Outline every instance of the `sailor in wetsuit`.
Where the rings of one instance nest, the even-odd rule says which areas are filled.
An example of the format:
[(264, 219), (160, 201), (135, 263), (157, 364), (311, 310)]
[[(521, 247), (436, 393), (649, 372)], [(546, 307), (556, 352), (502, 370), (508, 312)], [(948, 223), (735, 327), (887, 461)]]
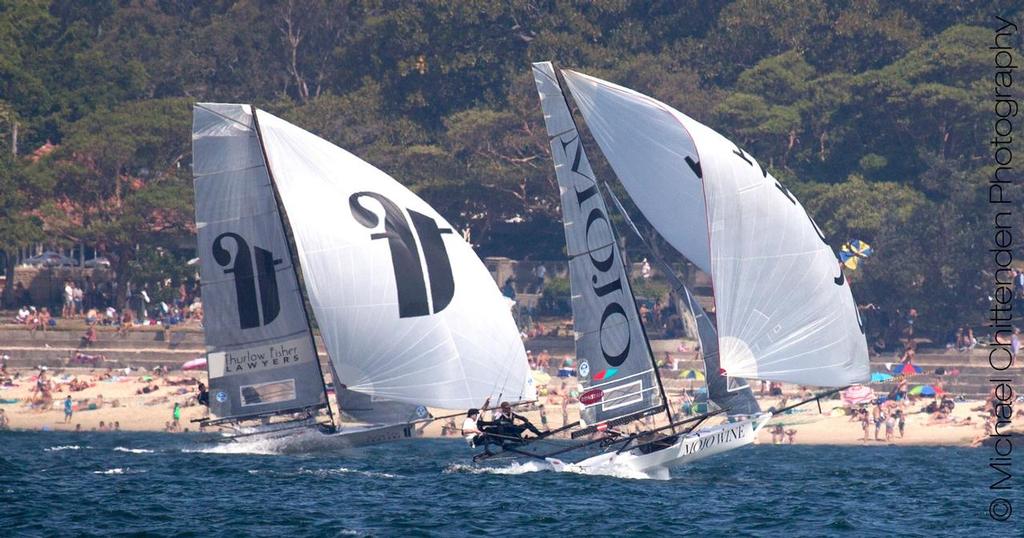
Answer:
[(501, 402), (500, 407), (500, 413), (491, 421), (478, 420), (477, 425), (484, 434), (484, 442), (493, 442), (503, 446), (509, 443), (517, 443), (522, 441), (522, 434), (527, 429), (539, 437), (544, 435), (524, 417), (512, 412), (511, 405), (507, 402)]

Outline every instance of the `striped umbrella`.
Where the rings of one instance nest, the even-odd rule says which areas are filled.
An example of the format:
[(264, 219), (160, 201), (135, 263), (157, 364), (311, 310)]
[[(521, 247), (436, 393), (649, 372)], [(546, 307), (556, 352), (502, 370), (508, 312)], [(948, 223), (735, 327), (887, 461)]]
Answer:
[(692, 369), (688, 369), (680, 372), (679, 378), (682, 379), (701, 380), (705, 380), (705, 374), (701, 371)]
[(941, 395), (943, 392), (941, 388), (930, 385), (918, 385), (911, 388), (908, 392), (909, 394), (923, 396), (932, 396)]
[(897, 364), (892, 367), (892, 371), (893, 375), (913, 375), (922, 373), (923, 369), (909, 362), (904, 364)]

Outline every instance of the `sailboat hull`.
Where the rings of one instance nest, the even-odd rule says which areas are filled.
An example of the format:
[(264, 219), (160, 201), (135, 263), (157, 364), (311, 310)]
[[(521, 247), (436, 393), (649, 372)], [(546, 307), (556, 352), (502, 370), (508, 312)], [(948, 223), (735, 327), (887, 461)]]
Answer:
[[(736, 422), (727, 423), (704, 429), (683, 436), (675, 443), (665, 448), (645, 453), (639, 449), (631, 449), (621, 453), (607, 452), (581, 461), (572, 465), (584, 471), (611, 467), (624, 466), (655, 478), (667, 479), (670, 469), (751, 444), (755, 441), (757, 434), (768, 422), (772, 416), (769, 412), (755, 417)], [(556, 460), (549, 460), (558, 469), (566, 464)]]
[(339, 431), (327, 433), (314, 426), (295, 428), (285, 430), (249, 431), (241, 435), (231, 436), (223, 440), (235, 444), (249, 446), (277, 453), (301, 453), (340, 450), (381, 444), (419, 437), (422, 433), (422, 424), (411, 422), (394, 424), (377, 424), (346, 427)]
[(281, 452), (299, 452), (326, 451), (361, 447), (399, 441), (416, 437), (422, 434), (413, 423), (403, 423), (401, 424), (379, 425), (346, 428), (334, 433), (326, 433), (315, 430), (311, 430), (282, 439)]

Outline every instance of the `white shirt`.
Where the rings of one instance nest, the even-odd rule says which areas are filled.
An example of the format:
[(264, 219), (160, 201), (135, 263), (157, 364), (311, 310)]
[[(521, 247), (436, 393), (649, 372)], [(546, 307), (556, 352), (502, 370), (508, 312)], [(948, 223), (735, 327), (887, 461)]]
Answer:
[(477, 425), (477, 420), (473, 418), (467, 417), (464, 421), (462, 427), (462, 431), (465, 437), (468, 442), (472, 442), (473, 437), (479, 432)]

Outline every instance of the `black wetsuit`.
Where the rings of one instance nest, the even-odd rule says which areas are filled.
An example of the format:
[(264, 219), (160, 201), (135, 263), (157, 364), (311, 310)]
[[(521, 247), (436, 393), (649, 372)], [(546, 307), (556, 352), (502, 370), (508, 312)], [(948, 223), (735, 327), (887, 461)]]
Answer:
[[(509, 443), (517, 443), (523, 439), (521, 437), (524, 431), (528, 430), (538, 436), (543, 435), (529, 420), (522, 416), (511, 412), (510, 417), (500, 414), (492, 421), (487, 421), (479, 420), (477, 423), (479, 429), (484, 432), (482, 441), (485, 443), (492, 443), (502, 445)], [(522, 424), (515, 424), (518, 420)]]

